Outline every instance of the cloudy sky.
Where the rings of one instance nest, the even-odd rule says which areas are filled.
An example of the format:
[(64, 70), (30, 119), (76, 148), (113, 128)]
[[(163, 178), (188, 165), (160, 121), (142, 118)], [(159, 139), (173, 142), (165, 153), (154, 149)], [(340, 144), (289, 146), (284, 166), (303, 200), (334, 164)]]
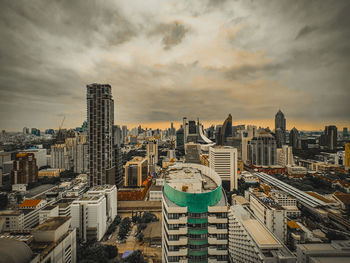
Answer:
[(222, 122), (230, 112), (235, 123), (252, 123), (271, 126), (274, 115), (280, 107), (287, 117), (287, 127), (310, 128), (321, 128), (326, 124), (337, 124), (340, 128), (350, 125), (349, 81), (350, 49), (350, 1), (304, 0), (257, 0), (226, 1), (222, 0), (174, 1), (133, 0), (123, 1), (70, 1), (1, 0), (0, 13), (0, 129), (18, 130), (24, 127), (57, 128), (62, 116), (66, 116), (65, 127), (75, 127), (81, 125), (86, 115), (86, 83), (108, 83), (112, 85), (115, 102), (115, 119), (117, 124), (143, 124), (147, 126), (161, 126), (172, 121), (180, 121), (183, 116), (201, 118), (205, 123)]

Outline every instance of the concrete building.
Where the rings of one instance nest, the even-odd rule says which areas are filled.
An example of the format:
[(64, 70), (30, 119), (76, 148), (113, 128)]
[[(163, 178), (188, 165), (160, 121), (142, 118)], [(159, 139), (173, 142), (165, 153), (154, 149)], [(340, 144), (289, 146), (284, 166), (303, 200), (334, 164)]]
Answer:
[(65, 143), (67, 150), (67, 155), (68, 160), (66, 161), (68, 164), (66, 168), (67, 169), (73, 167), (75, 173), (86, 173), (88, 170), (88, 151), (87, 136), (86, 134), (82, 134), (76, 133), (75, 136), (76, 137), (66, 138)]
[(64, 263), (69, 262), (73, 263), (76, 262), (76, 233), (75, 229), (70, 230), (69, 228), (71, 221), (71, 217), (54, 217), (47, 220), (47, 221), (33, 229), (32, 233), (33, 237), (33, 241), (29, 245), (33, 252), (39, 254), (40, 262), (51, 262)]
[(114, 185), (115, 183), (115, 177), (113, 153), (113, 136), (114, 114), (114, 103), (112, 96), (111, 86), (107, 84), (91, 84), (87, 86), (87, 112), (88, 134), (89, 169), (90, 181), (90, 186), (109, 184)]
[(330, 243), (318, 244), (301, 244), (297, 245), (297, 262), (304, 263), (327, 263), (325, 262), (347, 263), (349, 262), (350, 254), (350, 241), (348, 240), (341, 241), (337, 240)]
[(37, 164), (38, 168), (49, 165), (48, 164), (47, 161), (47, 149), (41, 148), (36, 148), (32, 149), (27, 149), (22, 151), (22, 152), (29, 153), (33, 153), (35, 157)]
[(71, 227), (77, 228), (77, 236), (84, 242), (95, 239), (98, 241), (100, 241), (104, 235), (107, 229), (106, 201), (106, 197), (102, 194), (98, 195), (87, 195), (83, 196), (76, 200), (72, 202), (71, 207), (71, 215), (72, 219), (71, 223)]
[(59, 206), (57, 205), (47, 205), (39, 211), (39, 224), (41, 224), (48, 220), (50, 218), (59, 216)]
[(29, 229), (34, 227), (39, 224), (39, 211), (47, 204), (46, 200), (36, 199), (25, 199), (19, 207), (20, 211), (24, 214), (24, 229)]
[(149, 201), (162, 201), (162, 186), (158, 185), (153, 185), (150, 187), (149, 194)]
[(232, 137), (233, 137), (232, 132), (232, 116), (233, 115), (229, 114), (226, 120), (225, 120), (221, 129), (221, 133), (220, 134), (219, 139), (220, 140), (216, 141), (217, 145), (222, 145), (222, 146), (226, 144), (227, 140), (227, 138)]
[(293, 166), (294, 164), (293, 150), (292, 147), (285, 145), (284, 144), (281, 148), (277, 148), (276, 150), (277, 156), (277, 165), (279, 165), (285, 167), (288, 165)]
[(21, 231), (22, 230), (24, 229), (24, 214), (20, 211), (12, 210), (9, 210), (5, 211), (1, 211), (0, 214), (0, 219), (3, 219), (4, 221), (3, 227), (1, 232)]
[(227, 217), (227, 202), (225, 194), (223, 190), (220, 177), (214, 170), (202, 165), (190, 163), (178, 163), (168, 168), (165, 173), (162, 202), (162, 262), (228, 262)]
[(350, 143), (346, 143), (345, 146), (345, 160), (344, 164), (346, 169), (350, 169)]
[(301, 149), (301, 140), (299, 132), (294, 126), (293, 129), (290, 131), (289, 136), (289, 146), (290, 146), (294, 149)]
[(32, 153), (18, 153), (14, 162), (13, 163), (12, 180), (12, 184), (23, 184), (28, 185), (29, 183), (36, 182), (38, 178), (38, 168), (36, 164), (36, 160), (34, 154)]
[(275, 165), (277, 161), (276, 154), (276, 141), (274, 137), (267, 131), (264, 130), (260, 132), (248, 142), (248, 154), (247, 158), (249, 163), (253, 165), (260, 166), (270, 166)]
[(215, 171), (220, 176), (223, 181), (230, 181), (230, 190), (238, 189), (237, 166), (237, 149), (229, 146), (215, 146), (209, 148), (209, 167)]
[(337, 127), (333, 125), (329, 125), (331, 126), (325, 126), (324, 137), (321, 138), (322, 142), (322, 144), (328, 148), (328, 149), (333, 150), (337, 148)]
[(56, 144), (51, 146), (51, 168), (60, 169), (69, 169), (68, 158), (67, 160), (67, 155), (66, 150), (67, 152), (66, 145), (64, 144)]
[(86, 195), (99, 195), (101, 194), (105, 196), (106, 200), (106, 211), (107, 223), (108, 225), (113, 222), (117, 214), (117, 189), (115, 185), (103, 185), (90, 188)]
[(143, 157), (135, 157), (130, 161), (128, 161), (124, 167), (125, 169), (124, 187), (141, 187), (143, 183), (148, 177), (148, 159)]
[(231, 262), (248, 263), (257, 263), (261, 262), (272, 263), (277, 263), (281, 262), (288, 263), (295, 263), (297, 258), (288, 250), (286, 246), (271, 233), (254, 215), (247, 206), (243, 206), (238, 203), (230, 208), (228, 217), (229, 219), (229, 253)]
[(147, 139), (146, 142), (146, 151), (147, 149), (146, 156), (147, 156), (149, 165), (155, 165), (158, 161), (158, 141), (155, 139)]
[(284, 115), (280, 109), (276, 114), (275, 117), (275, 127), (276, 143), (278, 148), (282, 147), (282, 145), (285, 145), (286, 141), (286, 120)]
[(185, 162), (188, 163), (195, 163), (200, 164), (201, 146), (200, 144), (192, 143), (186, 143), (185, 146)]
[(38, 177), (59, 177), (60, 175), (61, 169), (51, 168), (47, 169), (45, 169), (38, 171)]
[(121, 144), (124, 143), (123, 140), (123, 131), (121, 130), (119, 125), (115, 125), (114, 127), (113, 125), (113, 139), (114, 137), (113, 144), (114, 157), (115, 177), (115, 183), (119, 189), (124, 184), (123, 167), (123, 161)]
[(250, 208), (258, 219), (282, 242), (286, 242), (287, 234), (287, 214), (285, 209), (281, 206), (276, 203), (271, 199), (267, 198), (266, 194), (259, 192), (250, 192), (249, 195)]

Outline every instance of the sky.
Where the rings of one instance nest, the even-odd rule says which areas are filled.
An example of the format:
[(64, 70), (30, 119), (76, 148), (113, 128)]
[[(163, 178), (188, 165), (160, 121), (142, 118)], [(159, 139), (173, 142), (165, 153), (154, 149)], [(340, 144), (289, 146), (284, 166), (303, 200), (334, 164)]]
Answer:
[(146, 127), (166, 127), (173, 120), (177, 125), (184, 116), (194, 119), (198, 117), (206, 123), (222, 123), (228, 114), (232, 114), (234, 124), (253, 124), (273, 127), (274, 114), (281, 108), (287, 119), (287, 128), (320, 129), (329, 124), (350, 127), (349, 79), (350, 59), (350, 1), (306, 0), (238, 0), (158, 1), (152, 0), (106, 1), (75, 0), (49, 1), (2, 0), (0, 11), (0, 129), (20, 130), (24, 127), (57, 128), (65, 115), (64, 127), (79, 127), (86, 118), (86, 85), (92, 83), (107, 83), (111, 85), (115, 106), (115, 124), (131, 126), (141, 124)]

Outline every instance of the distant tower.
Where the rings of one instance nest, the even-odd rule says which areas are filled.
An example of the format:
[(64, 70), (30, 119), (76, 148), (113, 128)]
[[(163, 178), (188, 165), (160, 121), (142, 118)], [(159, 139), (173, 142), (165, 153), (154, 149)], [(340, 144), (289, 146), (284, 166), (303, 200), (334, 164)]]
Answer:
[(284, 146), (286, 142), (286, 120), (284, 115), (282, 111), (280, 110), (276, 113), (275, 118), (275, 131), (277, 148), (281, 148), (283, 144)]
[(332, 150), (336, 149), (337, 145), (337, 127), (333, 125), (330, 125), (325, 127), (325, 133), (326, 145), (328, 149)]
[(220, 139), (218, 145), (224, 145), (227, 137), (232, 137), (232, 116), (230, 113), (227, 118), (224, 122), (222, 127), (220, 135)]
[(301, 147), (301, 142), (299, 132), (295, 127), (290, 131), (289, 136), (289, 145), (292, 146), (293, 149), (300, 149)]
[(107, 84), (91, 84), (87, 86), (87, 111), (88, 131), (89, 173), (91, 186), (109, 184), (115, 184), (115, 176), (113, 162), (113, 135), (114, 113), (114, 102), (112, 98), (111, 86)]

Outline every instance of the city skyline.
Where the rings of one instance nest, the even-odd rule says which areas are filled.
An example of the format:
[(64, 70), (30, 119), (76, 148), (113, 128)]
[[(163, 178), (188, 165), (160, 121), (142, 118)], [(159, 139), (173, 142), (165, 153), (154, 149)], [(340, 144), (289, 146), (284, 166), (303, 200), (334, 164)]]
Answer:
[(72, 3), (68, 1), (55, 2), (37, 1), (31, 5), (24, 5), (19, 1), (4, 1), (2, 5), (0, 30), (4, 35), (0, 50), (2, 61), (0, 72), (2, 78), (0, 108), (1, 130), (20, 130), (24, 127), (55, 128), (66, 115), (65, 127), (77, 127), (86, 119), (84, 86), (91, 82), (111, 84), (115, 100), (115, 124), (148, 124), (180, 121), (183, 116), (198, 116), (206, 123), (221, 123), (229, 112), (233, 115), (233, 122), (274, 127), (269, 121), (280, 107), (286, 116), (288, 128), (321, 130), (325, 125), (334, 124), (340, 127), (350, 127), (347, 79), (349, 64), (348, 53), (349, 19), (347, 14), (350, 8), (348, 1), (301, 1), (294, 5), (291, 1), (217, 1), (197, 2), (191, 1), (161, 2), (153, 1), (145, 4), (141, 1), (126, 3), (115, 1), (94, 2), (76, 1)]

